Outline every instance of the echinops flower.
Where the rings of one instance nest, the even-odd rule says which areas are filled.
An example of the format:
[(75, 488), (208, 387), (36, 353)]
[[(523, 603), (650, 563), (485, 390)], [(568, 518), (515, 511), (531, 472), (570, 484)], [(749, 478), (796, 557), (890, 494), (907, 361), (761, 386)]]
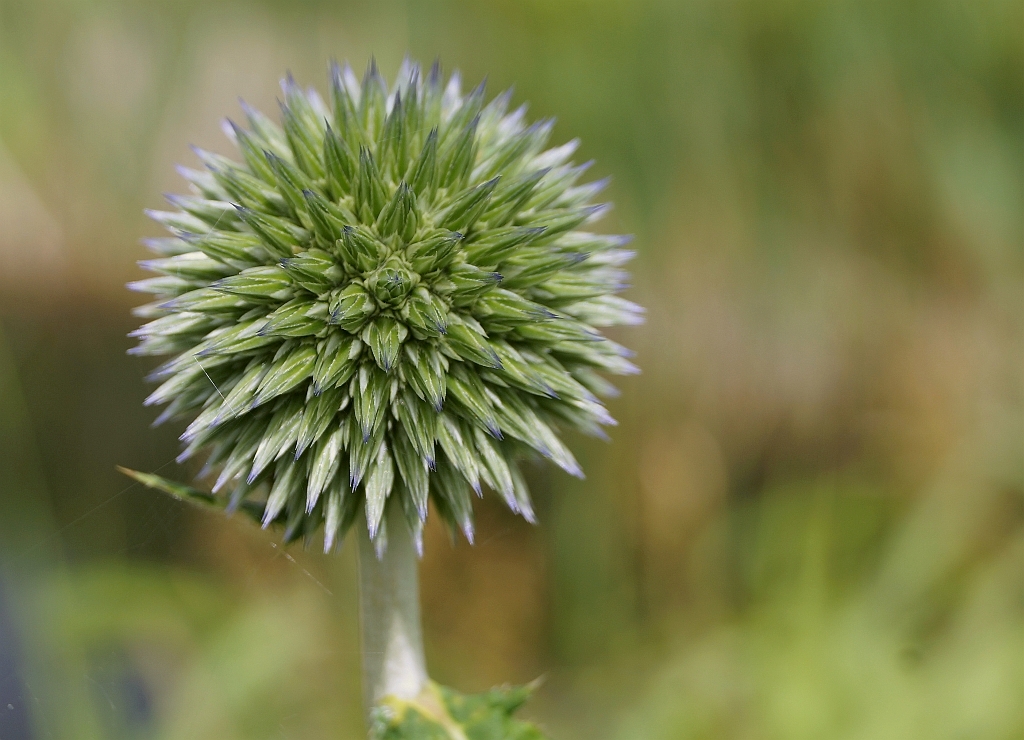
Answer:
[(485, 103), (484, 85), (463, 96), (458, 72), (444, 82), (436, 63), (423, 78), (419, 66), (406, 61), (390, 91), (373, 62), (360, 83), (348, 66), (332, 66), (329, 101), (287, 79), (282, 82), (281, 125), (245, 106), (246, 128), (229, 121), (225, 130), (240, 151), (241, 162), (196, 149), (205, 170), (180, 169), (193, 194), (167, 197), (174, 210), (149, 212), (171, 235), (145, 242), (159, 256), (140, 264), (158, 275), (129, 286), (156, 299), (136, 312), (149, 321), (136, 331), (136, 354), (170, 356), (152, 375), (161, 382), (146, 403), (167, 405), (158, 420), (188, 419), (181, 460), (205, 454), (203, 473), (231, 510), (241, 507), (257, 514), (263, 525), (285, 524), (285, 539), (309, 538), (323, 525), (325, 552), (334, 548), (362, 510), (377, 548), (387, 545), (383, 514), (389, 503), (401, 508), (418, 541), (430, 500), (443, 519), (472, 539), (472, 493), (487, 485), (513, 510), (532, 520), (531, 502), (516, 461), (537, 452), (574, 476), (581, 469), (557, 433), (562, 426), (597, 435), (613, 421), (599, 398), (615, 390), (601, 374), (635, 373), (628, 351), (599, 332), (602, 327), (640, 322), (642, 309), (617, 295), (626, 285), (627, 238), (589, 231), (606, 207), (592, 202), (606, 182), (578, 183), (588, 167), (570, 161), (578, 142), (546, 148), (553, 121), (525, 122), (525, 106), (508, 113), (509, 92)]

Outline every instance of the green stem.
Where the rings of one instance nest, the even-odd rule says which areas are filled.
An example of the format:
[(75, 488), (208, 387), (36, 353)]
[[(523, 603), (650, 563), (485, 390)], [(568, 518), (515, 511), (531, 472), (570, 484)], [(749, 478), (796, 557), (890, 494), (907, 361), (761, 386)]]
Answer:
[(412, 535), (399, 506), (391, 505), (385, 519), (387, 550), (378, 558), (365, 526), (359, 527), (358, 563), (360, 590), (360, 615), (362, 646), (364, 698), (368, 712), (386, 696), (394, 696), (404, 700), (412, 700), (419, 696), (427, 682), (420, 616), (418, 580), (418, 560)]

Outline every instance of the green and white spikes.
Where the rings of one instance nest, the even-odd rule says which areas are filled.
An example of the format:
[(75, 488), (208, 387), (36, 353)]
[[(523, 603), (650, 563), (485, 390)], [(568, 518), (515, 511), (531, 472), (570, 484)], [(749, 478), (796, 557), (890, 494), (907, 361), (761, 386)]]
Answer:
[(224, 129), (240, 151), (240, 161), (196, 149), (205, 170), (180, 169), (193, 194), (167, 197), (174, 210), (149, 212), (172, 236), (144, 242), (158, 256), (140, 264), (158, 276), (130, 284), (155, 300), (137, 310), (148, 322), (136, 331), (136, 354), (171, 356), (152, 376), (161, 383), (147, 403), (168, 405), (159, 420), (188, 419), (181, 460), (203, 453), (215, 492), (226, 491), (230, 508), (259, 506), (263, 525), (282, 523), (287, 540), (311, 536), (323, 525), (325, 550), (333, 549), (362, 510), (372, 538), (384, 546), (383, 514), (389, 503), (400, 507), (418, 538), (431, 499), (441, 517), (473, 539), (471, 495), (487, 485), (514, 510), (533, 520), (530, 500), (515, 461), (536, 452), (575, 476), (582, 471), (555, 431), (562, 425), (600, 436), (601, 426), (614, 423), (598, 398), (614, 390), (599, 373), (636, 373), (626, 350), (603, 336), (597, 328), (642, 321), (642, 309), (616, 295), (625, 285), (626, 239), (586, 231), (605, 209), (591, 202), (605, 183), (577, 184), (586, 167), (570, 162), (576, 143), (546, 149), (552, 122), (525, 125), (523, 108), (508, 113), (508, 92), (485, 104), (483, 85), (463, 96), (457, 72), (444, 82), (436, 64), (426, 75), (407, 60), (390, 91), (372, 61), (361, 83), (348, 67), (332, 66), (328, 101), (289, 78), (282, 81), (281, 126), (245, 106), (246, 127), (230, 122)]

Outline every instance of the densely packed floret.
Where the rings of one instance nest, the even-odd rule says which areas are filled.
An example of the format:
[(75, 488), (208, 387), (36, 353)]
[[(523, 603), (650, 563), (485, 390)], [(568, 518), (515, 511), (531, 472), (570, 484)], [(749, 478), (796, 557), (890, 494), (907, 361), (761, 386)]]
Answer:
[(149, 321), (136, 331), (136, 354), (172, 356), (152, 374), (161, 384), (146, 402), (167, 405), (158, 420), (189, 418), (181, 460), (205, 453), (203, 476), (215, 477), (213, 493), (226, 492), (228, 509), (258, 506), (263, 524), (284, 523), (286, 540), (312, 536), (323, 523), (325, 550), (331, 550), (363, 509), (371, 537), (382, 546), (386, 541), (382, 516), (389, 501), (401, 506), (418, 539), (431, 500), (441, 516), (472, 539), (471, 494), (485, 484), (529, 520), (534, 514), (516, 460), (535, 451), (571, 474), (580, 475), (579, 465), (555, 432), (561, 424), (599, 435), (612, 420), (598, 397), (614, 391), (600, 373), (635, 373), (625, 349), (602, 335), (597, 328), (640, 321), (641, 308), (615, 295), (624, 288), (627, 238), (584, 231), (605, 209), (590, 203), (605, 183), (576, 184), (586, 169), (569, 161), (577, 142), (546, 149), (552, 121), (525, 124), (523, 107), (508, 113), (509, 92), (485, 104), (483, 85), (463, 96), (457, 72), (445, 84), (436, 65), (423, 78), (417, 65), (405, 62), (390, 93), (373, 62), (360, 83), (349, 67), (332, 66), (330, 100), (283, 80), (282, 127), (246, 106), (247, 129), (228, 122), (225, 130), (241, 152), (242, 163), (196, 149), (206, 171), (181, 168), (193, 194), (167, 197), (175, 210), (148, 212), (172, 234), (145, 242), (158, 256), (141, 264), (158, 275), (129, 286), (156, 299), (136, 311)]

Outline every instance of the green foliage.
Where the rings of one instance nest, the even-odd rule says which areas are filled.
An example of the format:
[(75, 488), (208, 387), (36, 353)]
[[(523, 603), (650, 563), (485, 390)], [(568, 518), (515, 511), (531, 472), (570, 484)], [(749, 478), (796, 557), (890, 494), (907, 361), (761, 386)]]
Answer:
[(535, 686), (501, 687), (476, 695), (463, 694), (431, 682), (416, 701), (406, 701), (390, 698), (374, 711), (371, 721), (371, 740), (545, 740), (545, 735), (534, 724), (514, 719), (513, 715), (530, 696)]
[(600, 333), (599, 328), (640, 322), (642, 309), (613, 295), (625, 286), (626, 239), (580, 231), (606, 210), (590, 203), (604, 183), (576, 185), (586, 168), (570, 161), (575, 143), (545, 150), (551, 123), (525, 125), (522, 109), (507, 113), (508, 93), (485, 104), (483, 86), (463, 96), (458, 72), (445, 82), (436, 64), (426, 75), (407, 60), (390, 91), (372, 61), (361, 83), (348, 66), (332, 68), (329, 101), (284, 79), (281, 128), (247, 107), (249, 131), (231, 122), (230, 134), (242, 153), (241, 163), (197, 149), (207, 172), (182, 170), (194, 194), (168, 197), (175, 211), (148, 213), (173, 236), (148, 243), (159, 256), (141, 265), (160, 276), (130, 284), (157, 299), (137, 312), (150, 321), (137, 330), (136, 354), (172, 356), (152, 377), (162, 382), (147, 403), (169, 405), (159, 419), (190, 418), (181, 459), (205, 453), (215, 492), (228, 491), (230, 508), (258, 506), (262, 524), (285, 523), (289, 537), (310, 536), (324, 522), (325, 551), (333, 549), (363, 506), (372, 537), (379, 535), (386, 500), (398, 498), (419, 541), (430, 497), (449, 524), (473, 538), (471, 491), (487, 484), (514, 510), (533, 519), (528, 493), (511, 471), (522, 455), (538, 453), (574, 476), (583, 473), (554, 430), (564, 425), (597, 435), (613, 421), (596, 394), (612, 390), (593, 373), (634, 374), (628, 351)]

